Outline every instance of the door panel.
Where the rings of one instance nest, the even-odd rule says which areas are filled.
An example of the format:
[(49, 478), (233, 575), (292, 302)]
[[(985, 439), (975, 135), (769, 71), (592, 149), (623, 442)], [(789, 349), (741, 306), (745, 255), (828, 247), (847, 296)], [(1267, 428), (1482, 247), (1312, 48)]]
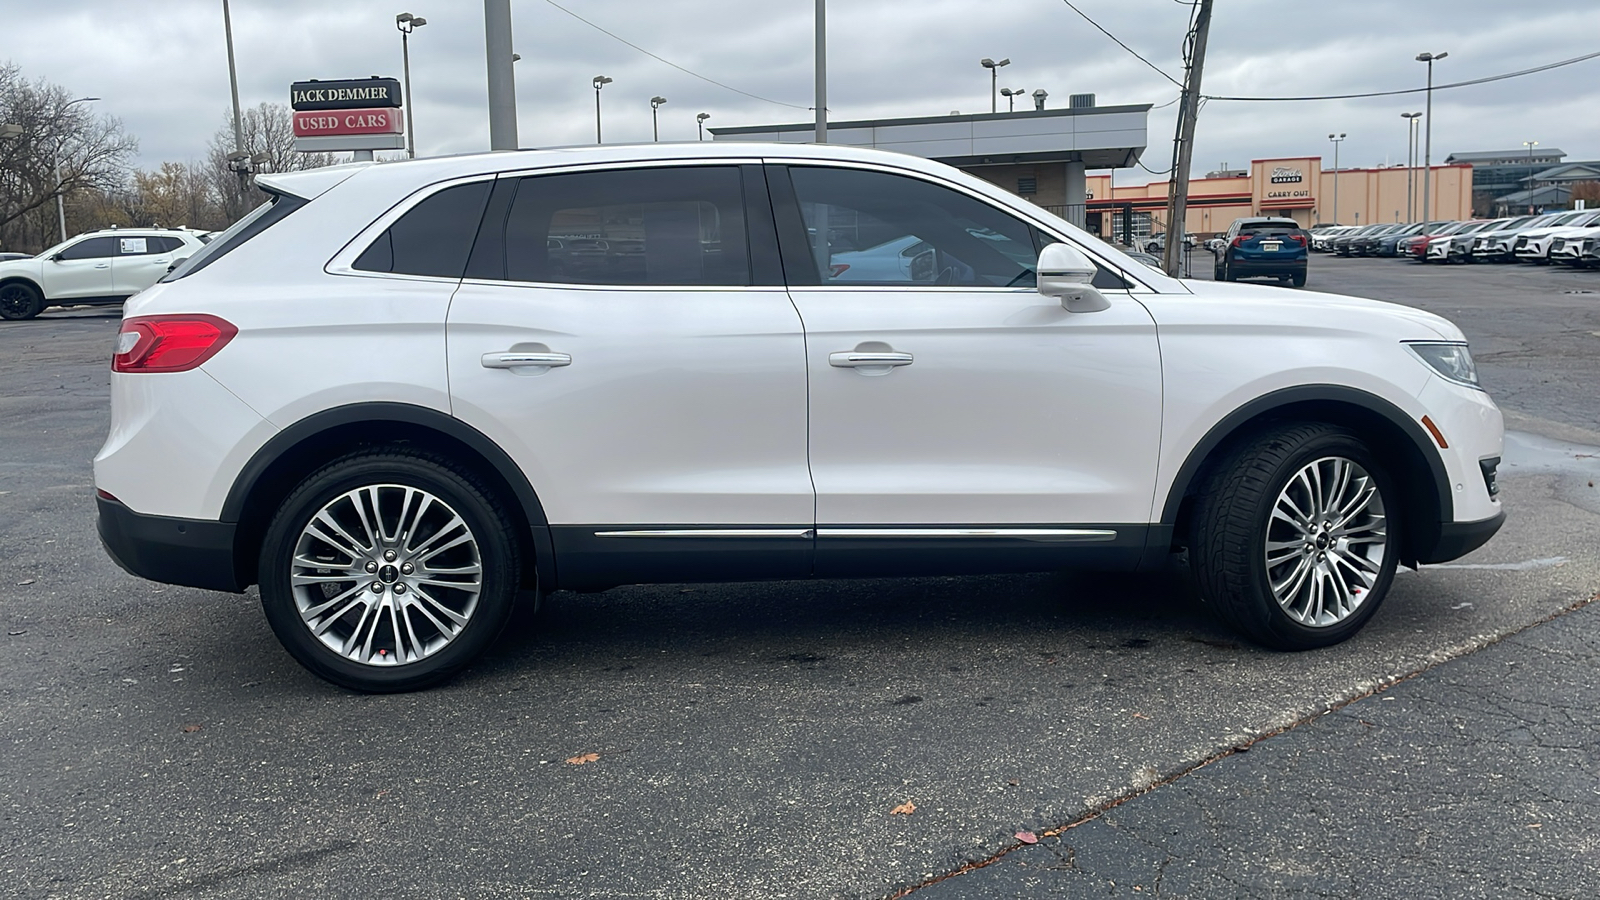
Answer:
[(115, 293), (113, 279), (113, 258), (116, 251), (116, 239), (109, 237), (95, 237), (80, 241), (60, 251), (61, 260), (45, 260), (42, 275), (46, 297), (53, 302), (68, 299), (109, 296)]
[[(1037, 250), (1048, 238), (989, 202), (940, 185), (889, 173), (791, 166), (793, 196), (777, 208), (798, 211), (805, 231), (779, 223), (787, 261), (816, 260), (816, 268), (802, 274), (790, 292), (806, 326), (810, 401), (810, 459), (817, 497), (820, 572), (833, 526), (1112, 524), (1148, 522), (1160, 437), (1161, 374), (1154, 321), (1128, 290), (1105, 286), (1110, 309), (1074, 314), (1032, 289)], [(931, 245), (907, 271), (876, 284), (850, 283), (839, 259), (896, 247), (909, 236)], [(984, 537), (961, 536), (964, 547), (984, 544)], [(810, 245), (792, 253), (797, 234)], [(1089, 539), (1075, 535), (1045, 548)], [(1120, 545), (1129, 534), (1105, 539)], [(840, 540), (864, 538), (844, 531)]]
[(118, 239), (119, 255), (112, 260), (113, 284), (113, 293), (131, 295), (152, 286), (166, 273), (174, 258), (174, 254), (167, 249), (169, 242), (176, 243), (174, 239), (158, 236), (145, 237), (123, 237)]
[[(752, 286), (751, 251), (775, 246), (767, 213), (765, 239), (747, 234), (744, 193), (757, 167), (685, 166), (532, 176), (521, 179), (504, 219), (503, 235), (482, 234), (473, 254), (475, 273), (455, 295), (448, 323), (449, 366), (455, 414), (496, 440), (526, 472), (556, 533), (564, 526), (702, 526), (691, 535), (659, 535), (646, 528), (606, 528), (598, 546), (682, 553), (730, 540), (794, 542), (805, 558), (785, 574), (808, 572), (814, 499), (806, 457), (806, 347), (799, 318), (782, 285)], [(711, 526), (802, 526), (805, 535), (729, 535)], [(503, 255), (480, 262), (480, 247), (504, 245)]]

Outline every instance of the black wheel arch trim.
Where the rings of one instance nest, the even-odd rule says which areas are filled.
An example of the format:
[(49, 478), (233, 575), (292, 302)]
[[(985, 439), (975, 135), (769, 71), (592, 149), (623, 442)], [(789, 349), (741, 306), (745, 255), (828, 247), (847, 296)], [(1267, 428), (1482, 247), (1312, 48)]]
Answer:
[(1412, 521), (1413, 533), (1409, 556), (1428, 556), (1439, 542), (1441, 526), (1453, 522), (1454, 512), (1449, 477), (1439, 452), (1421, 425), (1392, 403), (1372, 393), (1341, 385), (1302, 385), (1278, 390), (1262, 395), (1239, 407), (1216, 423), (1190, 451), (1168, 491), (1161, 514), (1160, 525), (1176, 527), (1181, 505), (1196, 477), (1215, 450), (1247, 423), (1277, 410), (1305, 403), (1330, 402), (1353, 406), (1381, 417), (1407, 436), (1429, 469), (1437, 508), (1434, 521)]
[(222, 508), (221, 521), (236, 524), (243, 520), (250, 497), (265, 474), (280, 458), (305, 442), (332, 429), (364, 423), (397, 423), (431, 429), (459, 441), (478, 454), (510, 488), (529, 525), (535, 553), (535, 562), (541, 591), (553, 590), (558, 580), (548, 520), (539, 497), (521, 469), (501, 447), (481, 432), (461, 420), (439, 410), (400, 402), (376, 401), (351, 404), (320, 411), (292, 424), (268, 440), (251, 458), (236, 477)]

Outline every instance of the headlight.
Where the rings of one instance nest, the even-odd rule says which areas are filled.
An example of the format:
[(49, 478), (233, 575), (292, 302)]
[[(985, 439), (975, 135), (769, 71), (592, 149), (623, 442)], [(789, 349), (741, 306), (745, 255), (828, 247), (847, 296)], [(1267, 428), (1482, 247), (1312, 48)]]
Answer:
[(1415, 355), (1446, 380), (1471, 387), (1481, 389), (1476, 370), (1468, 345), (1461, 343), (1410, 342), (1406, 345)]

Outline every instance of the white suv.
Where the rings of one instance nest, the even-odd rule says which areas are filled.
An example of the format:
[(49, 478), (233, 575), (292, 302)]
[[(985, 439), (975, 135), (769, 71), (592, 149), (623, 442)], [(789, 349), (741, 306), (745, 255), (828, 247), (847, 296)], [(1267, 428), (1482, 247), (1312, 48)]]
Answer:
[(109, 229), (80, 235), (47, 250), (37, 256), (0, 262), (0, 318), (15, 320), (32, 318), (48, 306), (116, 304), (156, 283), (177, 262), (192, 255), (205, 246), (193, 231), (177, 229)]
[[(1503, 521), (1494, 475), (1502, 444), (1501, 414), (1480, 387), (1461, 331), (1433, 314), (1365, 299), (1170, 279), (992, 184), (928, 160), (829, 146), (689, 143), (479, 155), (258, 177), (273, 199), (128, 305), (113, 361), (111, 434), (95, 461), (101, 538), (128, 571), (155, 580), (237, 592), (257, 583), (267, 617), (289, 652), (321, 677), (364, 691), (406, 690), (435, 683), (464, 666), (497, 636), (518, 594), (636, 583), (1157, 567), (1186, 550), (1205, 599), (1241, 631), (1274, 648), (1316, 648), (1348, 638), (1376, 612), (1398, 564), (1450, 560), (1488, 541)], [(843, 272), (837, 257), (913, 236), (925, 245), (905, 266)]]

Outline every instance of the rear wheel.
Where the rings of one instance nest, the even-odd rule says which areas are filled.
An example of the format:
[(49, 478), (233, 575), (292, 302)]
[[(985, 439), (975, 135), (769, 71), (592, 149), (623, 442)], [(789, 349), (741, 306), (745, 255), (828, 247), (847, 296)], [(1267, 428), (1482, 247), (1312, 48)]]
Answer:
[(1351, 637), (1373, 616), (1388, 591), (1396, 568), (1397, 507), (1392, 479), (1363, 442), (1352, 433), (1333, 425), (1309, 423), (1281, 426), (1242, 443), (1217, 466), (1202, 489), (1191, 557), (1202, 596), (1228, 623), (1269, 647), (1293, 650), (1330, 646)]
[(13, 282), (0, 286), (0, 318), (7, 320), (24, 320), (36, 317), (44, 307), (43, 298), (39, 291), (26, 283)]
[(1290, 281), (1295, 288), (1302, 288), (1305, 286), (1307, 279), (1307, 274), (1303, 272), (1293, 274)]
[(411, 453), (368, 451), (345, 457), (310, 475), (284, 502), (265, 535), (260, 564), (260, 592), (267, 619), (286, 649), (306, 668), (332, 682), (362, 692), (396, 692), (425, 688), (448, 679), (471, 662), (500, 634), (510, 614), (520, 578), (513, 520), (476, 479), (441, 459)]

